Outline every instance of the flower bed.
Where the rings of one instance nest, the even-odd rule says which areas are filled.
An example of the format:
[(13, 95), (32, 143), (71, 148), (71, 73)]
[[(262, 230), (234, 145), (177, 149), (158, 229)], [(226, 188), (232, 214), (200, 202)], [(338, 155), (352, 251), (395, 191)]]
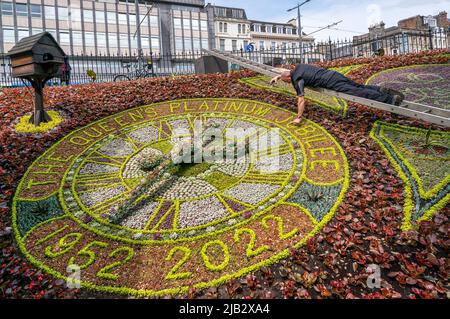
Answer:
[(403, 92), (406, 96), (406, 100), (432, 106), (446, 109), (450, 109), (450, 64), (445, 64), (441, 65), (416, 65), (386, 70), (376, 74), (367, 81), (368, 84), (389, 87)]
[[(386, 123), (398, 123), (404, 126), (429, 127), (423, 122), (369, 109), (349, 102), (349, 118), (343, 118), (308, 103), (304, 116), (331, 134), (344, 151), (348, 159), (349, 171), (349, 188), (334, 216), (321, 231), (298, 247), (285, 250), (285, 258), (272, 266), (265, 266), (241, 279), (229, 278), (223, 286), (204, 289), (190, 287), (186, 297), (230, 298), (444, 298), (448, 292), (448, 269), (446, 261), (448, 248), (448, 206), (435, 211), (430, 220), (414, 221), (423, 215), (411, 216), (410, 223), (415, 228), (403, 233), (405, 200), (404, 189), (408, 186), (380, 146), (368, 134), (378, 119)], [(11, 199), (27, 168), (59, 140), (67, 141), (76, 129), (83, 128), (109, 116), (133, 108), (160, 102), (192, 98), (226, 98), (255, 100), (286, 109), (295, 110), (295, 99), (286, 95), (253, 88), (239, 83), (239, 79), (253, 76), (252, 72), (245, 71), (228, 75), (211, 75), (135, 81), (128, 83), (119, 83), (48, 88), (45, 92), (47, 108), (56, 111), (64, 117), (64, 122), (50, 132), (37, 135), (17, 133), (14, 128), (20, 118), (32, 109), (32, 97), (23, 89), (5, 89), (0, 98), (1, 123), (0, 134), (0, 242), (2, 253), (0, 260), (0, 297), (65, 298), (96, 296), (91, 290), (67, 289), (64, 280), (56, 279), (32, 264), (18, 251), (8, 228), (12, 226), (11, 215)], [(84, 280), (98, 287), (99, 281), (113, 282), (114, 292), (125, 286), (115, 268), (100, 272), (114, 258), (126, 265), (145, 252), (122, 247), (134, 248), (127, 243), (105, 246), (104, 227), (107, 216), (86, 216), (82, 220), (74, 217), (67, 225), (72, 229), (88, 224), (99, 228), (89, 236), (85, 227), (66, 238), (66, 243), (75, 242), (73, 247), (61, 255), (50, 259), (54, 262), (48, 270), (63, 269), (64, 263), (55, 262), (59, 257), (68, 262), (71, 256), (78, 263), (86, 266), (89, 276)], [(214, 224), (203, 231), (213, 233), (211, 241), (200, 242), (185, 264), (172, 273), (167, 281), (178, 280), (188, 282), (189, 265), (197, 265), (215, 275), (229, 271), (228, 266), (238, 267), (229, 247), (221, 245)], [(449, 63), (442, 51), (414, 55), (334, 62), (326, 67), (339, 67), (354, 64), (366, 65), (349, 73), (350, 78), (362, 83), (371, 76), (386, 69), (408, 65)], [(52, 209), (52, 214), (41, 213), (58, 204), (59, 199), (49, 198), (44, 204), (26, 208), (39, 214), (23, 214), (22, 224), (14, 223), (15, 227), (25, 230), (46, 220), (52, 220), (56, 231), (59, 225), (64, 228), (66, 216), (56, 209)], [(339, 191), (330, 186), (325, 194), (313, 186), (301, 186), (293, 200), (300, 201), (310, 200), (311, 219), (321, 219), (328, 206), (315, 203), (324, 197), (335, 196)], [(240, 173), (242, 168), (231, 167), (209, 173), (210, 166), (185, 171), (180, 177), (190, 177), (207, 172), (203, 179), (216, 188), (230, 189), (236, 181), (229, 177), (226, 183), (216, 183), (234, 172)], [(139, 230), (150, 222), (148, 213), (155, 210), (155, 204), (148, 203), (122, 222), (122, 227)], [(382, 288), (373, 290), (366, 287), (368, 264), (380, 265), (382, 277)], [(155, 137), (157, 131), (170, 132), (169, 127), (165, 125), (159, 128), (136, 131), (129, 135), (141, 142)], [(254, 223), (255, 215), (245, 212), (246, 204), (224, 198), (226, 205), (234, 211), (245, 211), (240, 215), (249, 223)], [(48, 253), (51, 257), (61, 252), (57, 245), (58, 233), (40, 246), (51, 246)], [(181, 247), (171, 255), (172, 266), (181, 261), (190, 247)], [(168, 153), (171, 144), (162, 142), (153, 144), (151, 154)], [(282, 242), (275, 231), (268, 235), (276, 239), (274, 243), (261, 242), (256, 238), (254, 250)], [(242, 257), (248, 253), (245, 246), (251, 235), (243, 233), (238, 236)], [(150, 241), (177, 241), (179, 238), (168, 238), (164, 231), (158, 231)], [(170, 220), (173, 207), (165, 203), (158, 211)], [(92, 260), (79, 251), (88, 244), (97, 257)], [(224, 229), (238, 228), (239, 220), (231, 217), (224, 225)], [(131, 164), (141, 162), (137, 159), (129, 165), (129, 178), (139, 171)], [(289, 215), (294, 207), (288, 206), (278, 213)], [(127, 182), (127, 186), (132, 187), (141, 181), (136, 179)], [(261, 223), (255, 233), (268, 232)], [(40, 233), (32, 231), (29, 240), (35, 240)], [(276, 227), (276, 221), (266, 220), (269, 227)], [(140, 241), (141, 230), (130, 242)], [(83, 172), (92, 172), (96, 167), (86, 166)], [(405, 143), (408, 148), (418, 149), (415, 143)], [(270, 252), (264, 250), (260, 255), (250, 258), (261, 258)], [(430, 150), (439, 154), (443, 148), (435, 147)], [(211, 202), (198, 202), (197, 209)], [(188, 209), (182, 220), (189, 221)], [(172, 227), (163, 222), (157, 227)], [(291, 182), (303, 183), (294, 177)], [(289, 237), (289, 246), (296, 240)], [(137, 277), (134, 282), (148, 278)], [(222, 216), (218, 209), (214, 216)], [(105, 152), (114, 151), (106, 146)], [(117, 236), (128, 236), (126, 232)], [(131, 273), (123, 272), (129, 278)], [(21, 248), (32, 250), (30, 246)]]
[[(197, 99), (154, 104), (124, 111), (89, 125), (68, 135), (53, 146), (32, 165), (22, 179), (13, 202), (13, 226), (22, 252), (38, 267), (59, 278), (66, 278), (67, 267), (77, 264), (82, 271), (81, 286), (96, 290), (150, 296), (187, 292), (189, 287), (202, 288), (219, 284), (285, 258), (289, 247), (298, 247), (330, 221), (343, 198), (348, 186), (348, 171), (346, 158), (337, 142), (321, 127), (307, 120), (301, 127), (289, 125), (295, 114), (270, 105), (248, 100), (212, 99)], [(200, 123), (216, 123), (223, 124), (223, 136), (232, 129), (255, 128), (247, 135), (238, 135), (239, 139), (250, 139), (251, 151), (245, 159), (222, 163), (178, 164), (163, 175), (169, 182), (168, 187), (154, 192), (154, 197), (147, 191), (130, 201), (139, 184), (135, 180), (147, 175), (146, 168), (136, 164), (148, 157), (155, 159), (160, 151), (153, 146), (170, 142), (172, 137), (162, 127), (173, 133), (184, 128), (194, 137), (194, 127)], [(133, 209), (123, 217), (117, 215), (122, 204), (141, 209)], [(158, 131), (144, 140), (139, 132)], [(326, 196), (301, 196), (309, 190)], [(279, 164), (275, 167), (264, 168), (264, 164)], [(263, 145), (269, 134), (271, 143)], [(226, 185), (219, 185), (226, 180), (233, 180)]]
[(372, 138), (382, 147), (405, 183), (405, 193), (404, 216), (403, 230), (410, 230), (415, 221), (431, 219), (433, 214), (446, 206), (450, 199), (450, 167), (447, 163), (450, 159), (450, 132), (429, 131), (412, 127), (402, 126), (380, 122), (376, 122), (371, 133)]

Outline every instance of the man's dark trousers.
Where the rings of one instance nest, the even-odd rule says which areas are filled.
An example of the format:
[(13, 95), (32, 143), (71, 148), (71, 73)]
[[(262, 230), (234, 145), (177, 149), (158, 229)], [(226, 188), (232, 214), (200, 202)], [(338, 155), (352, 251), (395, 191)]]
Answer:
[(376, 86), (364, 85), (359, 84), (353, 81), (341, 74), (336, 72), (336, 73), (330, 80), (327, 84), (326, 88), (332, 90), (343, 93), (359, 97), (373, 100), (389, 104), (393, 104), (393, 96), (385, 93), (381, 92), (381, 88)]

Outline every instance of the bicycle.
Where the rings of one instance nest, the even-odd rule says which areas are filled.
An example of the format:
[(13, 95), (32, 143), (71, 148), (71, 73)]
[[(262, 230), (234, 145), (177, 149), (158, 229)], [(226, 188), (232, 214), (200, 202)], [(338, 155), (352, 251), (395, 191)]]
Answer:
[(127, 60), (121, 60), (122, 67), (129, 70), (132, 66), (133, 62), (135, 62), (135, 71), (129, 71), (124, 74), (119, 74), (114, 77), (114, 82), (129, 81), (137, 79), (145, 78), (149, 78), (156, 77), (156, 74), (154, 73), (153, 62), (148, 59), (144, 65), (143, 57), (139, 57), (136, 61)]

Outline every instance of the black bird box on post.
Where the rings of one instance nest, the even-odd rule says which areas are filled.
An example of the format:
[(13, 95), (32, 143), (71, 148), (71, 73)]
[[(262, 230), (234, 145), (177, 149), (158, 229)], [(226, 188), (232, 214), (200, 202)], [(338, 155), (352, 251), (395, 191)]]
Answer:
[(64, 62), (65, 53), (50, 33), (45, 32), (21, 39), (7, 54), (11, 58), (12, 72), (13, 76), (28, 80), (32, 85), (35, 91), (35, 96), (34, 111), (30, 120), (36, 127), (42, 122), (49, 122), (51, 119), (44, 109), (43, 93), (43, 89), (47, 81), (58, 75), (61, 66)]

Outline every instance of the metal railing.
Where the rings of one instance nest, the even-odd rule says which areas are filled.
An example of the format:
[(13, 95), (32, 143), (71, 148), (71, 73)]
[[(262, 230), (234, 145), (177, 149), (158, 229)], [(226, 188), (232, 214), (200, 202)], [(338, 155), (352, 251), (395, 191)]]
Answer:
[[(298, 47), (286, 46), (267, 48), (258, 48), (251, 52), (246, 52), (242, 48), (231, 52), (256, 62), (274, 66), (282, 64), (309, 63), (328, 61), (346, 58), (369, 57), (379, 55), (392, 55), (412, 53), (435, 49), (450, 49), (450, 33), (446, 30), (437, 29), (433, 31), (413, 31), (389, 36), (377, 37), (356, 37), (350, 40), (342, 40), (312, 43), (304, 43), (302, 50)], [(203, 56), (204, 52), (163, 53), (152, 53), (141, 55), (73, 55), (68, 58), (71, 67), (70, 84), (77, 84), (107, 82), (113, 81), (116, 75), (125, 74), (132, 78), (135, 70), (146, 67), (146, 72), (154, 76), (163, 76), (195, 74), (195, 60)], [(7, 87), (23, 86), (25, 84), (20, 80), (11, 76), (11, 66), (9, 58), (4, 54), (0, 54), (0, 86)], [(53, 78), (47, 85), (61, 85), (61, 79)], [(231, 69), (238, 69), (239, 65), (231, 65)], [(95, 73), (95, 80), (89, 74)]]

